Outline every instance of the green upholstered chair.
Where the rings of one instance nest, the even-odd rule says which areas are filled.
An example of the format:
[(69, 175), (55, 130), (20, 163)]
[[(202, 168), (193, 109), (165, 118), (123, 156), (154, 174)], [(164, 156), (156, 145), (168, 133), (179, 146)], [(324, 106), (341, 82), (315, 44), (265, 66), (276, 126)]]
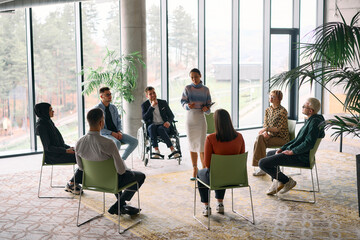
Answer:
[(215, 128), (214, 113), (209, 113), (211, 114), (205, 114), (205, 116), (207, 124), (207, 134), (210, 134), (215, 132)]
[[(93, 220), (103, 216), (105, 212), (105, 193), (110, 193), (117, 194), (121, 191), (134, 185), (135, 184), (139, 184), (135, 181), (123, 187), (119, 188), (118, 185), (118, 174), (115, 167), (113, 159), (109, 159), (104, 161), (91, 161), (82, 159), (83, 171), (83, 176), (82, 189), (87, 190), (101, 192), (103, 193), (103, 209), (102, 213), (82, 223), (79, 223), (79, 216), (81, 203), (82, 193), (79, 198), (79, 202), (77, 218), (77, 225), (78, 227)], [(119, 213), (118, 220), (118, 231), (120, 234), (124, 232), (133, 226), (142, 221), (140, 219), (125, 229), (121, 229), (120, 224), (120, 215)], [(139, 192), (137, 189), (138, 195), (138, 207), (140, 210), (140, 201)], [(118, 212), (120, 213), (120, 202), (120, 197), (118, 197)]]
[[(314, 146), (310, 151), (309, 156), (309, 165), (308, 167), (290, 166), (285, 166), (287, 167), (303, 169), (307, 169), (310, 170), (311, 174), (312, 189), (308, 190), (309, 189), (293, 189), (291, 190), (299, 191), (312, 192), (313, 194), (313, 200), (308, 200), (310, 201), (305, 200), (301, 200), (285, 198), (282, 194), (277, 194), (278, 198), (282, 200), (293, 201), (297, 202), (314, 203), (316, 202), (316, 199), (315, 192), (320, 192), (318, 175), (317, 171), (315, 155), (318, 148), (322, 139), (323, 138), (318, 138)], [(313, 175), (313, 171), (312, 171), (315, 166), (315, 168), (317, 189), (315, 189), (315, 184)]]
[(55, 164), (46, 163), (45, 158), (45, 153), (43, 153), (42, 163), (41, 168), (39, 181), (38, 192), (38, 198), (74, 198), (74, 196), (70, 197), (66, 196), (40, 196), (41, 188), (41, 184), (43, 168), (45, 166), (51, 166), (51, 170), (50, 187), (53, 188), (65, 188), (65, 186), (53, 185), (53, 170), (54, 166), (64, 166), (71, 165), (73, 166), (73, 170), (74, 178), (75, 180), (75, 164), (77, 163), (53, 163)]
[[(255, 224), (251, 188), (248, 184), (247, 165), (247, 158), (248, 152), (236, 155), (219, 155), (213, 154), (211, 159), (210, 178), (210, 184), (206, 184), (198, 178), (197, 178), (195, 182), (194, 199), (194, 213), (193, 217), (200, 223), (210, 231), (210, 222), (211, 214), (208, 218), (208, 222), (207, 226), (203, 223), (196, 216), (196, 198), (198, 186), (198, 182), (202, 183), (205, 187), (209, 189), (209, 205), (210, 207), (211, 195), (211, 190), (231, 189), (232, 205), (232, 211), (236, 214), (251, 222), (253, 224)], [(252, 220), (242, 215), (236, 211), (234, 209), (233, 188), (242, 188), (244, 187), (248, 187), (249, 191), (252, 213)]]

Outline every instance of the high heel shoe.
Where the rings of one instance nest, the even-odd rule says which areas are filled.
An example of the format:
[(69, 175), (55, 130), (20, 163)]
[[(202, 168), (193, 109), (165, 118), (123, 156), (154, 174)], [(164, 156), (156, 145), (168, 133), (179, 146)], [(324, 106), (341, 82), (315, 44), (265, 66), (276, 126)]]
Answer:
[(198, 170), (197, 166), (194, 166), (193, 169), (193, 177), (190, 178), (191, 181), (195, 181), (197, 176)]

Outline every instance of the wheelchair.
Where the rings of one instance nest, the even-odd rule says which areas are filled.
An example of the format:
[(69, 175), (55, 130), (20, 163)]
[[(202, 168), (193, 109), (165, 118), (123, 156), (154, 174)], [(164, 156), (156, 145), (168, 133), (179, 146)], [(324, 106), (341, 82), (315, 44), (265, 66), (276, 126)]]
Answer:
[[(143, 161), (145, 166), (147, 166), (149, 159), (156, 159), (152, 157), (154, 156), (154, 155), (150, 137), (148, 133), (147, 128), (145, 121), (142, 120), (142, 127), (139, 128), (137, 132), (138, 146), (138, 154), (139, 158)], [(176, 151), (167, 156), (169, 157), (167, 158), (177, 160), (178, 164), (180, 165), (182, 159), (182, 155), (180, 145), (179, 134), (176, 128), (175, 122), (177, 122), (178, 121), (174, 121), (171, 123), (169, 136), (172, 143)], [(162, 138), (158, 136), (157, 138), (157, 142), (160, 143), (161, 142), (165, 143)], [(163, 160), (165, 156), (161, 154), (155, 154), (158, 155)], [(179, 157), (175, 158), (174, 157), (174, 153), (179, 153)]]

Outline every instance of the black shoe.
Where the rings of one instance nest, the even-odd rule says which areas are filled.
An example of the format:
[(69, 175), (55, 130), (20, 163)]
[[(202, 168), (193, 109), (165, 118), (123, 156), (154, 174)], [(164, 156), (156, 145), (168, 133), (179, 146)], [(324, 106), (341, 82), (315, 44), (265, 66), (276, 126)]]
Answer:
[(74, 184), (68, 183), (67, 184), (65, 188), (65, 189), (66, 192), (70, 192), (76, 195), (79, 195), (80, 193), (82, 194), (83, 192), (81, 186), (78, 184), (77, 183), (75, 187), (74, 188)]
[(118, 215), (118, 206), (119, 205), (115, 204), (113, 205), (108, 209), (108, 213), (112, 214), (113, 216), (114, 214)]
[(127, 205), (126, 205), (121, 208), (120, 209), (121, 214), (127, 214), (133, 216), (131, 215), (135, 215), (139, 213), (140, 213), (141, 209), (138, 209), (138, 208)]
[[(137, 214), (142, 210), (137, 208), (131, 206), (125, 205), (124, 205), (120, 207), (120, 214), (136, 215)], [(118, 215), (118, 208), (117, 204), (115, 204), (109, 208), (108, 211), (109, 213), (113, 215), (114, 214)]]

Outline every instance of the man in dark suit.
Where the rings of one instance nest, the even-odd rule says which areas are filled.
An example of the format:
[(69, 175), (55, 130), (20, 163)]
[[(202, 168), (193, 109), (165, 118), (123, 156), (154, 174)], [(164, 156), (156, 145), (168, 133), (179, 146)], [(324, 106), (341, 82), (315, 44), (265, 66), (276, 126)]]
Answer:
[[(154, 87), (148, 86), (145, 90), (146, 97), (149, 99), (142, 104), (142, 117), (146, 124), (148, 132), (152, 141), (152, 145), (155, 150), (153, 158), (160, 158), (160, 153), (157, 141), (157, 136), (159, 136), (163, 139), (167, 146), (172, 152), (176, 151), (170, 139), (168, 134), (170, 133), (171, 123), (174, 119), (174, 115), (165, 100), (157, 99), (156, 93)], [(176, 158), (180, 156), (179, 153), (175, 153), (172, 157)]]

